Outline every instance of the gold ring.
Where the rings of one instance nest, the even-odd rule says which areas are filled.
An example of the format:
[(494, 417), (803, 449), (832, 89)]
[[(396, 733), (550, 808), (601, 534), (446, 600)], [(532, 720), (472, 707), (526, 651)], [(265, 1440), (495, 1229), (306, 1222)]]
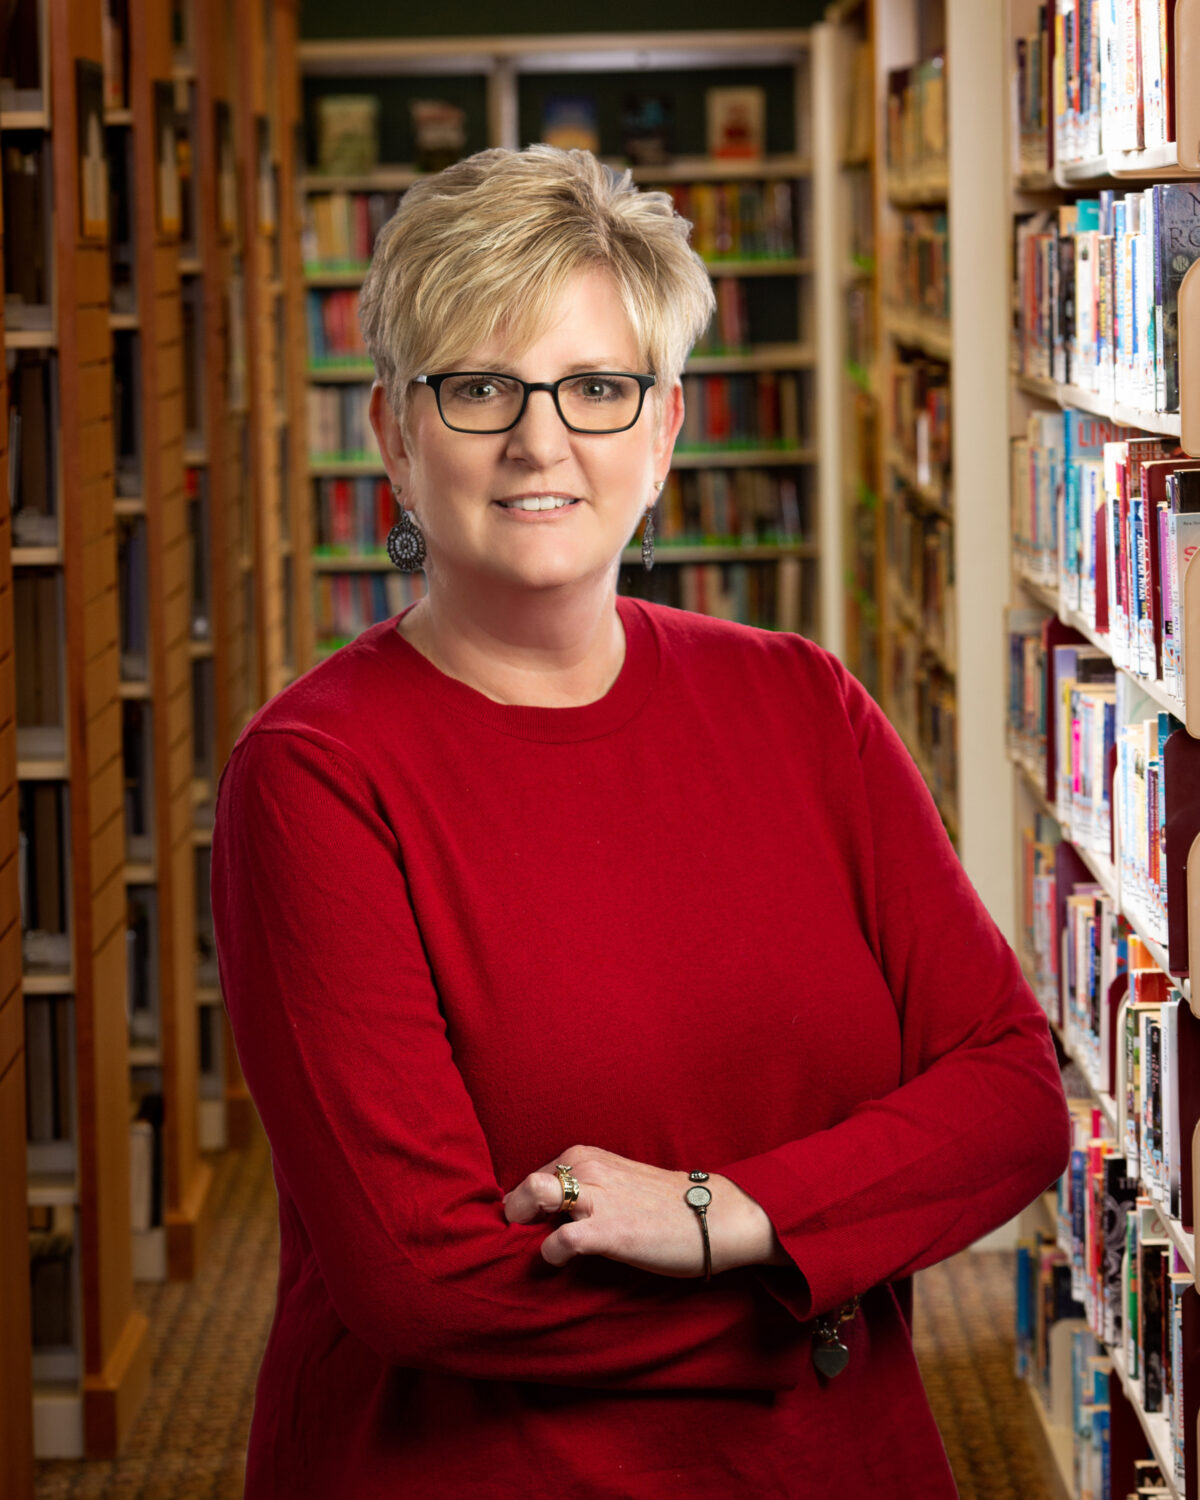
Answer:
[(565, 1211), (573, 1207), (578, 1200), (580, 1191), (580, 1186), (570, 1166), (565, 1164), (558, 1164), (555, 1169), (563, 1190), (563, 1200), (559, 1211)]

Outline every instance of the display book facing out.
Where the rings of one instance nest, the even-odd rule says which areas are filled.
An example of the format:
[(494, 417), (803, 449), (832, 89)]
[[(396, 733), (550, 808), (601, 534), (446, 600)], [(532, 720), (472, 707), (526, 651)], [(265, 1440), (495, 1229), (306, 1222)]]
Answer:
[[(578, 138), (618, 165), (631, 164), (638, 184), (670, 192), (713, 276), (718, 312), (684, 373), (687, 419), (658, 509), (656, 566), (646, 574), (635, 544), (625, 558), (620, 588), (657, 600), (766, 626), (821, 633), (814, 371), (808, 36), (792, 32), (606, 38), (604, 46), (577, 39), (445, 44), (444, 64), (495, 48), (482, 100), (463, 79), (446, 79), (439, 91), (411, 76), (432, 47), (402, 43), (373, 45), (369, 80), (350, 43), (306, 44), (299, 49), (317, 163), (352, 159), (353, 173), (313, 170), (307, 179), (304, 254), (308, 285), (308, 431), (315, 541), (315, 612), (318, 641), (329, 650), (421, 595), (424, 578), (392, 571), (382, 547), (397, 512), (366, 420), (371, 374), (357, 323), (357, 294), (377, 231), (418, 173), (418, 166), (373, 166), (379, 145), (433, 167), (486, 145)], [(325, 78), (354, 62), (359, 103)], [(640, 71), (635, 90), (618, 73), (636, 54)], [(368, 87), (382, 100), (377, 112), (361, 105)], [(463, 119), (491, 122), (475, 139)]]
[[(1015, 605), (1010, 613), (1009, 743), (1022, 793), (1022, 944), (1030, 976), (1069, 1059), (1075, 1093), (1072, 1160), (1045, 1225), (1021, 1248), (1018, 1275), (1018, 1365), (1033, 1383), (1067, 1482), (1080, 1494), (1111, 1469), (1114, 1496), (1151, 1481), (1174, 1496), (1196, 1493), (1200, 1350), (1195, 1277), (1194, 1136), (1200, 1117), (1200, 1003), (1193, 998), (1191, 947), (1200, 869), (1190, 850), (1200, 830), (1200, 643), (1191, 640), (1200, 576), (1190, 565), (1200, 500), (1193, 339), (1200, 322), (1200, 272), (1187, 274), (1200, 253), (1200, 168), (1170, 137), (1181, 65), (1195, 41), (1189, 7), (1178, 6), (1173, 36), (1159, 7), (1143, 2), (1135, 33), (1129, 7), (1062, 0), (1051, 14), (1014, 15), (1014, 259), (1012, 511)], [(1109, 45), (1115, 35), (1136, 42), (1131, 53)], [(1062, 199), (1028, 197), (1062, 184)]]

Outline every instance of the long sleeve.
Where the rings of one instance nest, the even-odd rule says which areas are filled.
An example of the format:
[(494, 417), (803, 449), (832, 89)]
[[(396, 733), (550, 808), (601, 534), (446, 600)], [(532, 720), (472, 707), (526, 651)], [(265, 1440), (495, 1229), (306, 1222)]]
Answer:
[(809, 1345), (749, 1273), (706, 1285), (660, 1278), (593, 1260), (554, 1271), (538, 1255), (547, 1226), (508, 1226), (485, 1135), (459, 1069), (412, 906), (399, 845), (367, 774), (331, 735), (259, 728), (243, 736), (222, 777), (213, 842), (212, 896), (222, 985), (245, 1075), (271, 1143), (278, 1181), (295, 1205), (329, 1298), (343, 1324), (387, 1363), (479, 1378), (645, 1389), (695, 1387), (778, 1389), (795, 1385)]
[(781, 1297), (800, 1318), (830, 1309), (881, 1281), (901, 1279), (962, 1249), (1021, 1210), (1061, 1174), (1069, 1153), (1066, 1105), (1048, 1026), (1007, 945), (963, 871), (923, 782), (893, 729), (857, 683), (842, 673), (842, 691), (857, 743), (868, 836), (873, 849), (874, 905), (879, 961), (896, 1005), (902, 1038), (902, 1079), (894, 1092), (859, 1103), (836, 1125), (720, 1169), (760, 1203), (807, 1283), (807, 1293)]

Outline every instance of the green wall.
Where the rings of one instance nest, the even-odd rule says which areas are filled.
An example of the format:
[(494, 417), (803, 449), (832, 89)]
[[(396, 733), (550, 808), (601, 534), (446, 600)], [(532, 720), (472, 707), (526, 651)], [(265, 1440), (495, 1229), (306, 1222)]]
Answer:
[(821, 18), (828, 0), (756, 0), (752, 6), (735, 8), (726, 0), (654, 0), (653, 5), (633, 0), (606, 0), (602, 6), (573, 5), (563, 0), (516, 0), (509, 5), (481, 0), (460, 0), (452, 6), (404, 3), (399, 0), (301, 0), (300, 33), (304, 39), (563, 33), (785, 28), (810, 26)]

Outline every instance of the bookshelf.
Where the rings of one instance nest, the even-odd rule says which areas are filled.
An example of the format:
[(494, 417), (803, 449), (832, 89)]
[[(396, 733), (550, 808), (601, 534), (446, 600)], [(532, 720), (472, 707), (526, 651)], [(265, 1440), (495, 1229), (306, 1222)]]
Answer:
[[(365, 424), (365, 399), (372, 373), (358, 339), (355, 303), (375, 231), (416, 176), (407, 107), (414, 94), (457, 102), (468, 117), (465, 151), (538, 139), (546, 97), (567, 86), (596, 100), (602, 154), (619, 164), (621, 95), (635, 71), (638, 91), (669, 95), (676, 101), (676, 152), (667, 163), (634, 167), (635, 181), (670, 192), (681, 212), (695, 223), (695, 246), (710, 263), (720, 310), (684, 374), (691, 424), (682, 436), (660, 510), (655, 570), (644, 575), (636, 547), (629, 549), (621, 575), (621, 590), (809, 633), (840, 650), (841, 502), (831, 503), (825, 471), (833, 407), (821, 387), (822, 271), (816, 217), (821, 159), (813, 152), (817, 79), (810, 33), (789, 31), (301, 43), (298, 51), (312, 146), (321, 95), (374, 90), (381, 98), (381, 165), (368, 174), (307, 174), (305, 245), (310, 368), (307, 394), (316, 648), (318, 655), (418, 597), (424, 581), (395, 574), (381, 549), (395, 509)], [(767, 155), (751, 163), (704, 157), (702, 87), (719, 82), (764, 81), (768, 100)], [(728, 220), (735, 237), (762, 223), (766, 229), (745, 244), (718, 242), (718, 219), (730, 203), (755, 205)], [(726, 409), (736, 407), (747, 420), (743, 431), (726, 431)]]
[[(0, 799), (0, 911), (6, 913), (0, 933), (0, 1156), (7, 1165), (0, 1177), (0, 1388), (11, 1396), (0, 1402), (0, 1491), (20, 1497), (33, 1493), (32, 1373), (27, 1353), (32, 1339), (27, 1231), (25, 1052), (22, 976), (22, 925), (19, 914), (20, 840), (17, 775), (16, 680), (11, 508), (8, 483), (8, 389), (6, 369), (0, 372)], [(0, 271), (4, 264), (4, 225), (0, 217)], [(2, 281), (0, 277), (0, 340), (4, 332)]]
[(202, 1253), (211, 1169), (199, 1156), (197, 1069), (195, 861), (192, 842), (194, 761), (190, 586), (194, 553), (189, 482), (195, 483), (203, 404), (196, 362), (202, 332), (201, 291), (194, 273), (181, 277), (181, 253), (194, 263), (197, 215), (190, 159), (194, 86), (188, 6), (178, 11), (182, 34), (172, 35), (172, 11), (153, 0), (130, 0), (126, 11), (129, 42), (124, 81), (130, 124), (109, 124), (110, 154), (129, 162), (132, 328), (113, 331), (114, 357), (128, 341), (128, 366), (117, 370), (133, 387), (128, 402), (131, 433), (118, 458), (118, 487), (140, 502), (140, 511), (121, 518), (131, 563), (121, 573), (122, 613), (128, 627), (121, 654), (127, 795), (141, 804), (137, 818), (127, 819), (125, 881), (128, 907), (131, 998), (135, 1029), (131, 1030), (131, 1104), (139, 1123), (134, 1128), (134, 1264), (138, 1279), (191, 1279)]
[[(1008, 108), (1004, 82), (994, 71), (1004, 18), (996, 7), (984, 14), (955, 0), (909, 0), (903, 4), (835, 8), (850, 36), (869, 40), (874, 83), (875, 217), (879, 263), (874, 378), (878, 410), (879, 520), (858, 533), (877, 546), (881, 701), (929, 784), (967, 871), (1001, 928), (1011, 932), (1013, 920), (1010, 775), (996, 730), (996, 708), (1004, 693), (1004, 612), (1009, 586), (997, 559), (1008, 554), (1006, 450), (997, 414), (1007, 403), (1007, 212), (995, 188), (1003, 173)], [(856, 576), (856, 588), (869, 593), (870, 568)]]
[[(1013, 525), (1008, 746), (1017, 801), (1019, 948), (1067, 1062), (1080, 1164), (1043, 1221), (1032, 1211), (1022, 1228), (1044, 1240), (1027, 1252), (1029, 1287), (1061, 1283), (1088, 1316), (1064, 1321), (1044, 1379), (1031, 1372), (1031, 1396), (1055, 1444), (1066, 1492), (1077, 1495), (1107, 1456), (1116, 1495), (1131, 1487), (1139, 1454), (1157, 1460), (1168, 1494), (1195, 1495), (1200, 1457), (1193, 1136), (1198, 1034), (1190, 957), (1200, 867), (1189, 852), (1197, 827), (1191, 790), (1199, 763), (1196, 673), (1178, 675), (1200, 649), (1192, 646), (1200, 573), (1180, 569), (1166, 530), (1173, 504), (1172, 469), (1186, 489), (1187, 456), (1200, 450), (1194, 419), (1196, 319), (1180, 296), (1177, 404), (1171, 386), (1170, 282), (1139, 304), (1122, 268), (1154, 266), (1156, 230), (1171, 212), (1171, 183), (1197, 177), (1194, 63), (1200, 36), (1194, 5), (1177, 5), (1173, 37), (1149, 18), (1141, 74), (1120, 81), (1061, 51), (1042, 30), (1036, 4), (1012, 0), (1004, 47), (1015, 103), (1004, 192), (1012, 243), (1011, 496)], [(1122, 1209), (1115, 1263), (1136, 1264), (1140, 1289), (1132, 1302), (1101, 1275), (1079, 1277), (1062, 1265), (1096, 1240), (1088, 1215), (1075, 1227), (1069, 1215), (1093, 1177)], [(1071, 1401), (1072, 1358), (1107, 1381), (1109, 1434)], [(1164, 116), (1154, 78), (1174, 71), (1175, 129)], [(1154, 1355), (1168, 1325), (1178, 1363), (1164, 1372)], [(1163, 72), (1153, 61), (1165, 38), (1173, 60)]]
[[(32, 1308), (33, 1444), (40, 1457), (114, 1453), (144, 1394), (150, 1373), (146, 1319), (133, 1308), (129, 1162), (122, 758), (108, 248), (102, 171), (100, 6), (69, 5), (60, 0), (20, 0), (13, 23), (23, 33), (13, 90), (0, 96), (0, 144), (4, 152), (6, 330), (5, 349), (11, 375), (9, 442), (20, 444), (9, 527), (15, 620), (15, 761), (4, 787), (13, 788), (25, 853), (21, 921), (15, 955), (24, 1002), (4, 1005), (6, 1059), (17, 1053), (22, 1028), (29, 1125), (26, 1135), (28, 1241), (16, 1262), (0, 1257), (4, 1309)], [(28, 1375), (1, 1384), (4, 1430), (24, 1431), (30, 1413)], [(10, 1067), (5, 1109), (14, 1108)], [(4, 1173), (6, 1194), (18, 1174)]]

